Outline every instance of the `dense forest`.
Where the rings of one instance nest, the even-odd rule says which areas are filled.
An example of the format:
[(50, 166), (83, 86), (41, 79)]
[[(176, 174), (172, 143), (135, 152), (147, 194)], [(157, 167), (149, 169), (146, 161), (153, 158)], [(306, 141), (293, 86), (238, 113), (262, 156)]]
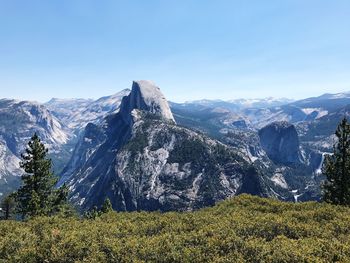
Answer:
[(24, 222), (12, 221), (2, 221), (0, 225), (0, 262), (162, 262), (350, 262), (350, 208), (322, 203), (309, 202), (305, 203), (289, 203), (246, 195), (242, 195), (222, 202), (213, 207), (193, 212), (171, 212), (167, 213), (147, 212), (118, 213), (114, 212), (105, 213), (95, 219), (81, 219), (77, 217), (62, 218), (58, 217), (37, 217)]

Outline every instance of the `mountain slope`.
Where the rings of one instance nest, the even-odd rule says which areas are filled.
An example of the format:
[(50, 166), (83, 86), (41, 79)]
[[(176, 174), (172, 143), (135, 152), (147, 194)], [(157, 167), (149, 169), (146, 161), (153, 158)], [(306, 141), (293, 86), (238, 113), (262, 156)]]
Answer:
[(326, 94), (316, 97), (309, 98), (296, 101), (276, 107), (249, 109), (244, 109), (243, 112), (256, 128), (261, 128), (272, 122), (279, 121), (286, 121), (295, 124), (301, 122), (311, 122), (316, 121), (332, 112), (345, 107), (350, 104), (350, 93), (339, 93), (335, 94)]
[[(344, 93), (330, 94), (324, 94), (320, 96), (294, 101), (287, 99), (275, 99), (271, 98), (261, 99), (240, 99), (228, 101), (218, 100), (201, 100), (182, 103), (173, 103), (171, 104), (175, 111), (180, 111), (181, 117), (189, 117), (194, 114), (199, 118), (206, 116), (206, 112), (210, 109), (220, 108), (228, 110), (240, 116), (244, 121), (248, 128), (253, 128), (257, 130), (273, 122), (285, 121), (294, 124), (302, 122), (312, 122), (321, 118), (332, 112), (345, 107), (350, 104), (350, 95), (349, 91)], [(210, 121), (213, 122), (214, 118)], [(200, 114), (202, 110), (202, 116)]]
[[(50, 150), (57, 158), (54, 160), (56, 164), (59, 163), (61, 158), (65, 158), (65, 153), (62, 152), (62, 145), (67, 143), (70, 138), (69, 132), (44, 106), (34, 102), (10, 100), (8, 99), (2, 99), (0, 102), (0, 185), (0, 191), (3, 195), (17, 187), (19, 182), (19, 176), (22, 175), (22, 171), (19, 167), (20, 155), (24, 150), (27, 142), (36, 131), (42, 140)], [(61, 161), (66, 162), (66, 160)]]
[(202, 105), (194, 105), (184, 104), (170, 103), (171, 109), (177, 122), (181, 125), (203, 132), (214, 138), (220, 138), (222, 135), (222, 129), (250, 129), (251, 127), (250, 121), (244, 116), (238, 113), (236, 113), (224, 108), (213, 108)]
[(321, 196), (320, 188), (320, 184), (324, 178), (318, 173), (323, 160), (322, 153), (315, 151), (304, 145), (299, 144), (295, 128), (292, 124), (280, 123), (273, 123), (262, 129), (258, 132), (252, 131), (234, 130), (227, 132), (221, 140), (226, 144), (245, 153), (257, 169), (264, 175), (264, 181), (271, 193), (271, 195), (281, 200), (290, 201), (298, 201), (319, 200)]
[[(243, 156), (218, 142), (198, 133), (176, 125), (168, 104), (159, 89), (153, 83), (145, 81), (134, 82), (130, 95), (123, 98), (119, 113), (108, 116), (100, 127), (93, 126), (86, 130), (80, 145), (91, 143), (91, 147), (84, 146), (83, 156), (76, 158), (78, 165), (70, 177), (67, 173), (64, 177), (72, 192), (71, 200), (86, 209), (90, 208), (95, 205), (100, 206), (106, 197), (109, 197), (115, 209), (120, 210), (184, 210), (191, 209), (213, 204), (217, 201), (242, 192), (250, 192), (256, 194), (265, 195), (265, 190), (261, 176), (249, 163)], [(97, 132), (90, 134), (91, 128)]]
[(120, 104), (123, 97), (129, 94), (130, 90), (125, 89), (113, 95), (103, 97), (96, 100), (86, 99), (52, 99), (44, 105), (63, 123), (72, 130), (79, 133), (79, 130), (84, 129), (88, 123), (98, 123), (108, 114), (115, 112), (119, 109)]

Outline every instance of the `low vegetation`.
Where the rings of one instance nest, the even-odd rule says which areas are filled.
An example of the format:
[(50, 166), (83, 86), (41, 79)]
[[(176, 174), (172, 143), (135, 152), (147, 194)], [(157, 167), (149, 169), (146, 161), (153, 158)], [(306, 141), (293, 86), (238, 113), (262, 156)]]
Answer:
[(109, 212), (93, 219), (46, 217), (38, 217), (23, 222), (9, 221), (0, 221), (0, 262), (194, 262), (350, 262), (350, 208), (322, 203), (311, 202), (294, 204), (245, 195), (241, 195), (212, 207), (193, 212), (150, 213), (146, 212), (121, 213)]

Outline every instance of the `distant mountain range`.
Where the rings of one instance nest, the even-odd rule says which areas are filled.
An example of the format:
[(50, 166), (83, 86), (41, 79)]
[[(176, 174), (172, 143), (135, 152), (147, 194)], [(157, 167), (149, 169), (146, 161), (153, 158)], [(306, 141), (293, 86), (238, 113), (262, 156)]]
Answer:
[(7, 99), (0, 100), (0, 198), (19, 186), (21, 172), (19, 168), (20, 154), (33, 133), (37, 132), (49, 149), (54, 163), (55, 172), (60, 175), (60, 184), (67, 183), (71, 190), (71, 200), (84, 210), (96, 205), (100, 206), (106, 197), (110, 198), (116, 210), (186, 210), (211, 205), (218, 201), (240, 193), (249, 193), (262, 196), (271, 196), (290, 201), (318, 200), (320, 196), (320, 184), (323, 179), (320, 168), (325, 154), (331, 152), (334, 141), (333, 133), (339, 121), (350, 114), (350, 93), (328, 94), (296, 101), (272, 98), (248, 100), (204, 100), (181, 103), (168, 102), (157, 86), (150, 81), (134, 81), (131, 90), (126, 89), (113, 95), (94, 100), (80, 99), (52, 99), (45, 104)]
[(89, 123), (97, 123), (103, 119), (107, 114), (110, 114), (118, 110), (120, 104), (123, 97), (129, 94), (130, 90), (126, 89), (115, 94), (110, 96), (106, 96), (96, 100), (86, 99), (56, 99), (54, 98), (44, 104), (51, 112), (55, 116), (65, 125), (70, 129), (77, 131), (81, 130)]
[(183, 104), (190, 105), (199, 105), (214, 108), (221, 107), (229, 109), (235, 111), (244, 109), (249, 108), (266, 108), (279, 106), (293, 102), (293, 100), (291, 99), (283, 98), (279, 98), (267, 97), (269, 98), (243, 99), (244, 98), (239, 99), (227, 100), (228, 101), (222, 100), (206, 100), (208, 99), (189, 101), (188, 101)]

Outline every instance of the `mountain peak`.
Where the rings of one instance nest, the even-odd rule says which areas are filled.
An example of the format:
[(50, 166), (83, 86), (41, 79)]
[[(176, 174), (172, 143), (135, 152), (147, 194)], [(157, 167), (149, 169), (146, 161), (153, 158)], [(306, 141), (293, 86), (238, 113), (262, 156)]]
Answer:
[(158, 86), (154, 82), (145, 80), (141, 80), (139, 81), (133, 81), (131, 93), (126, 97), (123, 100), (121, 107), (121, 112), (129, 114), (132, 110), (137, 109), (147, 111), (161, 116), (163, 118), (175, 122), (174, 118), (172, 114), (168, 103), (166, 99)]

